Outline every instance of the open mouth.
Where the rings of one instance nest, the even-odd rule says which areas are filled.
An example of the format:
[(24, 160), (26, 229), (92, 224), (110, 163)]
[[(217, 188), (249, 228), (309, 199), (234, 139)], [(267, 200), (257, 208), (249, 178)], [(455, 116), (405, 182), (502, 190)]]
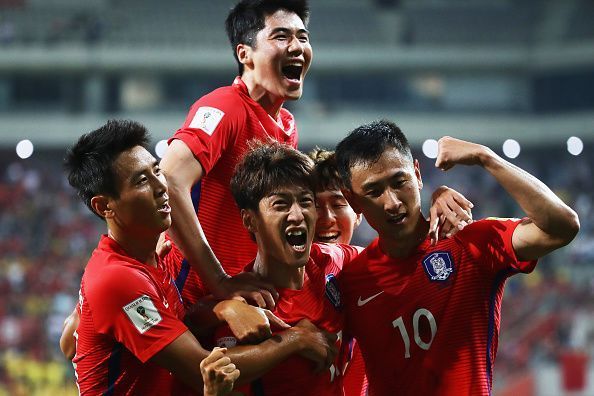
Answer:
[(340, 232), (322, 232), (324, 233), (319, 233), (316, 235), (316, 239), (320, 242), (329, 243), (335, 243), (338, 239), (340, 236)]
[(157, 208), (157, 211), (161, 213), (169, 213), (171, 212), (171, 208), (168, 203), (168, 201), (166, 201), (166, 202)]
[(403, 222), (406, 217), (406, 216), (405, 212), (394, 216), (390, 216), (388, 219), (388, 222), (394, 224), (399, 224)]
[(300, 81), (303, 69), (303, 65), (287, 65), (282, 67), (282, 73), (287, 79), (292, 80)]
[(307, 233), (303, 230), (289, 230), (285, 236), (287, 241), (293, 248), (295, 250), (299, 252), (304, 252), (306, 247), (307, 237)]

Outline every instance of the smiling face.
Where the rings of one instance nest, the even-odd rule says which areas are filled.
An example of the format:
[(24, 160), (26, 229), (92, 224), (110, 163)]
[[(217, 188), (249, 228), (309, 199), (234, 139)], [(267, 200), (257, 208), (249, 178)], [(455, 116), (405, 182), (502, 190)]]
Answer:
[(362, 213), (370, 225), (375, 229), (382, 240), (401, 241), (407, 241), (411, 238), (416, 238), (417, 225), (422, 218), (421, 209), (420, 192), (422, 184), (418, 163), (403, 155), (396, 148), (387, 148), (377, 161), (371, 164), (358, 163), (351, 167), (351, 190), (346, 191), (347, 197), (357, 212)]
[(136, 146), (129, 150), (122, 152), (113, 163), (113, 168), (116, 178), (118, 197), (109, 197), (107, 204), (109, 210), (106, 219), (120, 229), (133, 234), (138, 237), (154, 237), (169, 228), (171, 224), (171, 209), (168, 202), (167, 185), (165, 178), (159, 167), (158, 162), (146, 149), (140, 146)]
[(267, 263), (274, 265), (285, 265), (292, 268), (304, 267), (309, 258), (316, 218), (316, 210), (312, 191), (304, 187), (292, 185), (278, 188), (260, 200), (257, 211), (245, 208), (242, 212), (245, 223), (250, 231), (255, 235), (258, 246), (258, 255), (263, 257)]
[(282, 100), (295, 100), (300, 98), (302, 94), (303, 81), (311, 63), (312, 57), (312, 50), (309, 40), (309, 34), (298, 14), (281, 9), (272, 14), (265, 16), (265, 27), (257, 33), (253, 47), (241, 43), (238, 52), (238, 57), (245, 67), (243, 76), (252, 81), (255, 86), (263, 88), (272, 97)]
[(317, 218), (315, 229), (315, 241), (317, 242), (350, 244), (354, 230), (359, 224), (362, 216), (355, 213), (340, 190), (326, 190), (317, 193), (315, 198), (316, 202)]

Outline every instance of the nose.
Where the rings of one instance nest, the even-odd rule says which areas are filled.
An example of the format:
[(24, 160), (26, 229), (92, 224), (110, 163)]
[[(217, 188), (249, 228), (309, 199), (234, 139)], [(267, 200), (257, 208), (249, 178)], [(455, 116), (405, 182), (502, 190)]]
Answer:
[(293, 36), (289, 44), (288, 50), (291, 55), (301, 55), (304, 51), (304, 45), (306, 44), (301, 42), (298, 37), (294, 36)]
[(396, 193), (390, 189), (389, 190), (388, 188), (384, 194), (384, 210), (389, 213), (398, 213), (401, 202)]
[(300, 205), (296, 202), (291, 206), (287, 220), (289, 223), (298, 224), (302, 223), (304, 220), (303, 210)]
[(158, 175), (155, 175), (154, 189), (157, 196), (161, 196), (167, 193), (168, 187), (165, 175), (162, 173)]
[(319, 206), (317, 209), (317, 217), (318, 215), (317, 221), (320, 225), (325, 226), (330, 226), (334, 224), (335, 222), (335, 215), (333, 211), (330, 207), (326, 206)]

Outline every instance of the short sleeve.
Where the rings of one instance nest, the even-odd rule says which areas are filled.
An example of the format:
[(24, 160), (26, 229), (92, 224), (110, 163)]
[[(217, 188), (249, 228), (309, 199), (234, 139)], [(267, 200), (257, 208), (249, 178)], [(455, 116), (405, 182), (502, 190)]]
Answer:
[(337, 274), (361, 252), (362, 248), (345, 244), (336, 244), (316, 243), (312, 245), (312, 252), (311, 256), (314, 257), (316, 262), (324, 265), (326, 274), (330, 273)]
[(122, 344), (141, 361), (145, 362), (186, 331), (187, 327), (183, 323), (176, 315), (172, 308), (148, 276), (140, 271), (125, 266), (114, 266), (105, 269), (102, 273), (101, 280), (96, 283), (91, 293), (87, 293), (87, 300), (93, 320), (93, 324), (97, 332), (109, 335)]
[(234, 144), (245, 123), (245, 114), (241, 100), (228, 86), (203, 97), (192, 106), (183, 125), (168, 142), (178, 138), (187, 145), (203, 168), (206, 174), (210, 172), (225, 151)]
[(495, 273), (503, 269), (511, 269), (519, 272), (528, 273), (532, 272), (536, 266), (537, 260), (524, 261), (518, 259), (513, 247), (512, 240), (513, 234), (515, 230), (525, 219), (503, 218), (487, 218), (470, 224), (453, 237), (466, 246), (472, 255), (478, 260), (489, 264)]

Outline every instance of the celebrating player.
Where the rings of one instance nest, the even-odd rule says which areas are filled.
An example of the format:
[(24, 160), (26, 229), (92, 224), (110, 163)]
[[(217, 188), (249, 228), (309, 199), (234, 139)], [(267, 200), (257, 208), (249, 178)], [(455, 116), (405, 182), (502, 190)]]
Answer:
[(578, 232), (579, 222), (576, 214), (539, 180), (504, 160), (484, 146), (447, 137), (440, 140), (436, 165), (445, 171), (458, 164), (480, 166), (490, 173), (515, 200), (527, 215), (524, 219), (487, 219), (473, 222), (452, 238), (441, 240), (433, 247), (428, 239), (429, 223), (420, 212), (420, 190), (423, 186), (418, 162), (414, 160), (404, 134), (391, 122), (381, 121), (359, 127), (339, 143), (336, 151), (339, 170), (346, 185), (345, 196), (355, 211), (363, 215), (380, 236), (342, 271), (339, 278), (347, 315), (347, 328), (357, 339), (364, 357), (370, 395), (408, 394), (413, 395), (489, 395), (492, 388), (493, 364), (497, 350), (501, 302), (505, 280), (513, 274), (532, 272), (538, 258), (570, 242)]
[[(312, 173), (313, 163), (310, 158), (289, 146), (278, 143), (258, 144), (244, 156), (239, 164), (231, 183), (231, 189), (241, 213), (244, 226), (255, 238), (258, 250), (255, 258), (245, 269), (256, 274), (276, 287), (280, 295), (274, 313), (287, 323), (294, 324), (306, 319), (334, 336), (342, 330), (341, 302), (335, 278), (343, 265), (358, 254), (358, 249), (347, 245), (312, 244), (316, 219), (314, 196), (315, 179)], [(293, 356), (253, 383), (246, 393), (255, 394), (286, 395), (342, 395), (338, 360), (329, 369), (319, 374), (310, 362), (298, 356)], [(226, 334), (219, 334), (219, 342), (230, 342)]]
[[(283, 106), (284, 101), (300, 99), (303, 82), (312, 60), (312, 53), (307, 26), (309, 12), (306, 0), (241, 0), (227, 16), (226, 29), (240, 72), (231, 86), (220, 88), (199, 99), (191, 108), (183, 127), (175, 133), (161, 165), (168, 178), (172, 210), (173, 224), (169, 234), (176, 244), (168, 257), (185, 304), (191, 305), (207, 292), (205, 285), (218, 296), (225, 296), (237, 286), (226, 275), (236, 275), (256, 254), (256, 247), (241, 223), (241, 218), (228, 186), (237, 161), (246, 150), (248, 141), (252, 139), (265, 140), (272, 139), (296, 147), (298, 138), (294, 118)], [(274, 306), (271, 293), (243, 293), (261, 306)], [(262, 288), (262, 282), (255, 285)]]
[[(145, 128), (136, 123), (127, 121), (111, 121), (99, 129), (83, 136), (69, 152), (66, 161), (70, 182), (91, 211), (107, 222), (108, 234), (102, 237), (85, 270), (81, 284), (78, 312), (80, 319), (77, 329), (76, 353), (73, 360), (80, 394), (123, 393), (150, 395), (180, 394), (181, 388), (170, 372), (197, 391), (203, 391), (200, 362), (208, 355), (182, 321), (185, 311), (179, 293), (166, 269), (154, 252), (158, 238), (171, 224), (167, 185), (156, 160), (145, 148), (148, 138)], [(240, 380), (248, 381), (261, 375), (293, 354), (299, 352), (317, 364), (323, 364), (334, 355), (334, 346), (326, 341), (326, 335), (312, 325), (299, 324), (255, 346), (241, 346), (230, 349), (225, 354), (241, 372)], [(224, 306), (231, 304), (232, 315), (238, 308), (232, 301), (220, 303)], [(233, 373), (232, 367), (227, 367), (226, 372)], [(240, 308), (248, 305), (238, 302)]]

